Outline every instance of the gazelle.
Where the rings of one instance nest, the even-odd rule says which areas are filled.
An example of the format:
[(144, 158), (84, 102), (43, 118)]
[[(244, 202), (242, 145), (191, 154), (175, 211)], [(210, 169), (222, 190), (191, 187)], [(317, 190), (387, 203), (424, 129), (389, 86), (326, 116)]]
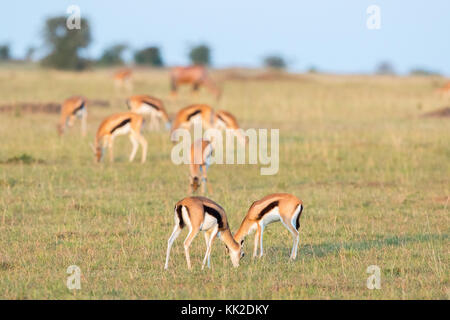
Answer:
[(447, 82), (443, 87), (439, 88), (436, 90), (439, 95), (443, 98), (448, 97), (450, 97), (450, 82)]
[(221, 90), (210, 77), (205, 67), (198, 65), (194, 66), (180, 67), (175, 67), (171, 69), (170, 77), (171, 79), (171, 92), (172, 96), (176, 96), (179, 85), (186, 84), (191, 84), (193, 92), (196, 93), (201, 85), (207, 88), (219, 99), (221, 94)]
[(296, 259), (299, 240), (300, 217), (303, 209), (303, 202), (293, 195), (285, 193), (278, 193), (268, 195), (257, 201), (252, 204), (247, 213), (234, 237), (237, 242), (243, 245), (244, 239), (251, 232), (256, 230), (254, 245), (253, 257), (257, 257), (258, 241), (260, 246), (260, 258), (263, 254), (263, 232), (265, 227), (272, 222), (281, 221), (284, 226), (290, 231), (293, 237), (293, 246), (291, 252), (290, 259)]
[(71, 127), (73, 126), (76, 117), (81, 118), (81, 132), (83, 136), (86, 136), (87, 114), (86, 99), (78, 96), (73, 97), (69, 98), (64, 101), (61, 106), (61, 111), (60, 120), (58, 126), (58, 132), (60, 136), (64, 133), (66, 126)]
[(117, 71), (114, 75), (114, 82), (117, 89), (124, 88), (129, 91), (131, 91), (132, 87), (132, 83), (131, 79), (132, 75), (132, 70), (127, 68)]
[(127, 104), (130, 111), (146, 116), (149, 116), (150, 119), (149, 128), (159, 130), (159, 119), (165, 122), (166, 128), (170, 129), (170, 120), (168, 115), (165, 109), (164, 104), (161, 100), (151, 96), (145, 95), (136, 95), (131, 97), (127, 100)]
[(129, 162), (133, 161), (137, 151), (139, 144), (142, 146), (142, 155), (141, 162), (144, 163), (146, 159), (147, 147), (147, 141), (140, 133), (143, 122), (143, 116), (132, 112), (121, 112), (107, 117), (100, 125), (96, 133), (94, 153), (95, 153), (97, 162), (100, 162), (103, 156), (104, 149), (109, 148), (109, 153), (110, 161), (114, 162), (113, 153), (113, 144), (116, 136), (128, 134), (133, 147), (132, 151), (129, 157)]
[[(199, 139), (194, 142), (191, 146), (190, 153), (191, 151), (189, 168), (190, 172), (189, 181), (189, 193), (194, 193), (201, 185), (201, 191), (203, 195), (205, 193), (205, 189), (207, 182), (207, 171), (210, 164), (210, 160), (213, 150), (212, 144), (208, 140)], [(212, 192), (208, 184), (208, 189), (210, 193)]]
[(225, 130), (227, 129), (232, 131), (236, 136), (238, 140), (241, 144), (245, 145), (247, 139), (243, 136), (236, 118), (229, 112), (224, 110), (220, 110), (215, 112), (214, 117), (214, 127), (217, 129), (221, 130)]
[(213, 127), (213, 120), (214, 114), (213, 110), (209, 105), (203, 104), (193, 104), (182, 109), (178, 111), (173, 121), (172, 126), (172, 132), (179, 128), (190, 129), (191, 125), (196, 122), (201, 122), (204, 129), (208, 129)]
[(188, 226), (188, 234), (184, 242), (184, 248), (188, 269), (191, 269), (191, 264), (189, 252), (189, 248), (196, 235), (201, 231), (205, 231), (205, 239), (207, 248), (203, 261), (202, 270), (207, 262), (208, 269), (210, 266), (210, 256), (213, 242), (217, 234), (225, 244), (228, 249), (233, 266), (238, 268), (241, 255), (241, 246), (234, 240), (229, 227), (225, 210), (219, 205), (210, 199), (203, 197), (187, 197), (176, 203), (174, 210), (174, 215), (175, 225), (172, 233), (168, 241), (168, 245), (166, 254), (165, 269), (168, 269), (170, 250), (173, 243), (180, 233), (184, 226)]

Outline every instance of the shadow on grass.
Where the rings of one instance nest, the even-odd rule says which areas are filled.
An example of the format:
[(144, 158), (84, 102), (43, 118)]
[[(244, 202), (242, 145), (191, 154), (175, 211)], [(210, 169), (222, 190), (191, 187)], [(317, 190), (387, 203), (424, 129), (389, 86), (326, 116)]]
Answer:
[[(332, 254), (337, 254), (340, 250), (363, 251), (378, 248), (401, 247), (411, 243), (423, 243), (433, 241), (443, 241), (450, 238), (449, 234), (444, 234), (440, 235), (436, 234), (416, 234), (418, 235), (395, 236), (388, 237), (372, 240), (365, 240), (361, 241), (337, 243), (338, 242), (331, 242), (313, 245), (307, 244), (299, 246), (299, 253), (305, 257), (309, 258), (314, 257), (323, 257)], [(271, 251), (276, 255), (285, 255), (289, 256), (291, 248), (271, 247), (273, 248), (266, 248)]]

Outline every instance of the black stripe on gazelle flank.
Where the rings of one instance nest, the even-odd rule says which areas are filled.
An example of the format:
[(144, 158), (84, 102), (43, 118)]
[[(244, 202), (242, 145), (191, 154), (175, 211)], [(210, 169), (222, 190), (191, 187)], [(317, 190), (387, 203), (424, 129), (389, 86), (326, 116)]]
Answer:
[(227, 126), (228, 123), (227, 122), (221, 115), (217, 114), (217, 116), (219, 119), (220, 120), (226, 124)]
[(72, 114), (74, 115), (80, 110), (84, 108), (85, 104), (85, 103), (86, 102), (82, 101), (81, 105), (75, 109), (73, 110)]
[(157, 111), (160, 111), (160, 108), (156, 105), (147, 101), (143, 101), (143, 103), (153, 108)]
[(274, 201), (268, 205), (259, 213), (258, 218), (259, 219), (263, 218), (264, 215), (268, 213), (273, 209), (279, 205), (279, 201)]
[[(185, 226), (185, 223), (182, 216), (182, 208), (183, 206), (181, 205), (179, 205), (175, 207), (175, 210), (177, 214), (179, 221), (179, 225), (181, 229)], [(185, 207), (188, 213), (188, 209), (189, 208)]]
[(130, 122), (131, 122), (131, 118), (127, 118), (129, 119), (126, 119), (121, 122), (113, 128), (110, 132), (112, 134), (114, 131)]
[(200, 113), (201, 113), (201, 110), (197, 110), (187, 116), (187, 117), (188, 122), (191, 118)]
[(300, 226), (300, 222), (299, 221), (301, 214), (303, 210), (303, 205), (301, 204), (299, 204), (300, 208), (299, 212), (296, 219), (296, 229), (298, 230)]
[(206, 213), (212, 216), (216, 219), (218, 224), (219, 230), (222, 230), (223, 228), (223, 222), (222, 217), (219, 212), (215, 209), (211, 207), (203, 205), (204, 211)]

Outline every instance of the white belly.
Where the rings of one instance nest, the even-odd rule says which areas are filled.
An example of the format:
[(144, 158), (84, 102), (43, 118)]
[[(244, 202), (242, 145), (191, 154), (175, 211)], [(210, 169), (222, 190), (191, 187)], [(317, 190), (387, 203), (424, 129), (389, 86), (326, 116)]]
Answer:
[(141, 104), (137, 111), (137, 113), (145, 115), (156, 115), (158, 112), (152, 107), (146, 104)]
[(205, 212), (205, 217), (201, 227), (200, 230), (204, 231), (208, 230), (212, 228), (216, 225), (217, 225), (217, 219), (210, 215), (206, 213)]
[(129, 123), (127, 123), (127, 124), (115, 130), (112, 135), (114, 137), (119, 135), (123, 135), (127, 134), (131, 131), (131, 127)]
[(281, 220), (278, 207), (276, 207), (268, 213), (264, 215), (260, 222), (264, 227), (265, 226), (271, 223), (276, 222)]
[(82, 108), (78, 110), (75, 114), (76, 117), (78, 118), (82, 118), (82, 117), (86, 111), (84, 110), (86, 109)]

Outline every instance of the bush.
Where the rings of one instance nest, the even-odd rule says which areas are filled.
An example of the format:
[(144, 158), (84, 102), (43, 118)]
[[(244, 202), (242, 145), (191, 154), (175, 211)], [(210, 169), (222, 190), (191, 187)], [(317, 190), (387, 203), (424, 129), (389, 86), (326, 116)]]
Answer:
[(263, 62), (266, 67), (277, 69), (282, 69), (286, 68), (286, 64), (287, 65), (284, 59), (280, 56), (272, 55), (274, 56), (267, 56), (264, 60)]
[(149, 65), (157, 67), (162, 67), (164, 64), (161, 55), (160, 50), (158, 47), (152, 46), (154, 47), (149, 47), (136, 52), (135, 51), (134, 59), (136, 64), (141, 65)]
[(201, 65), (210, 65), (211, 63), (211, 52), (210, 48), (206, 45), (202, 44), (191, 48), (189, 55), (189, 58), (192, 64)]

